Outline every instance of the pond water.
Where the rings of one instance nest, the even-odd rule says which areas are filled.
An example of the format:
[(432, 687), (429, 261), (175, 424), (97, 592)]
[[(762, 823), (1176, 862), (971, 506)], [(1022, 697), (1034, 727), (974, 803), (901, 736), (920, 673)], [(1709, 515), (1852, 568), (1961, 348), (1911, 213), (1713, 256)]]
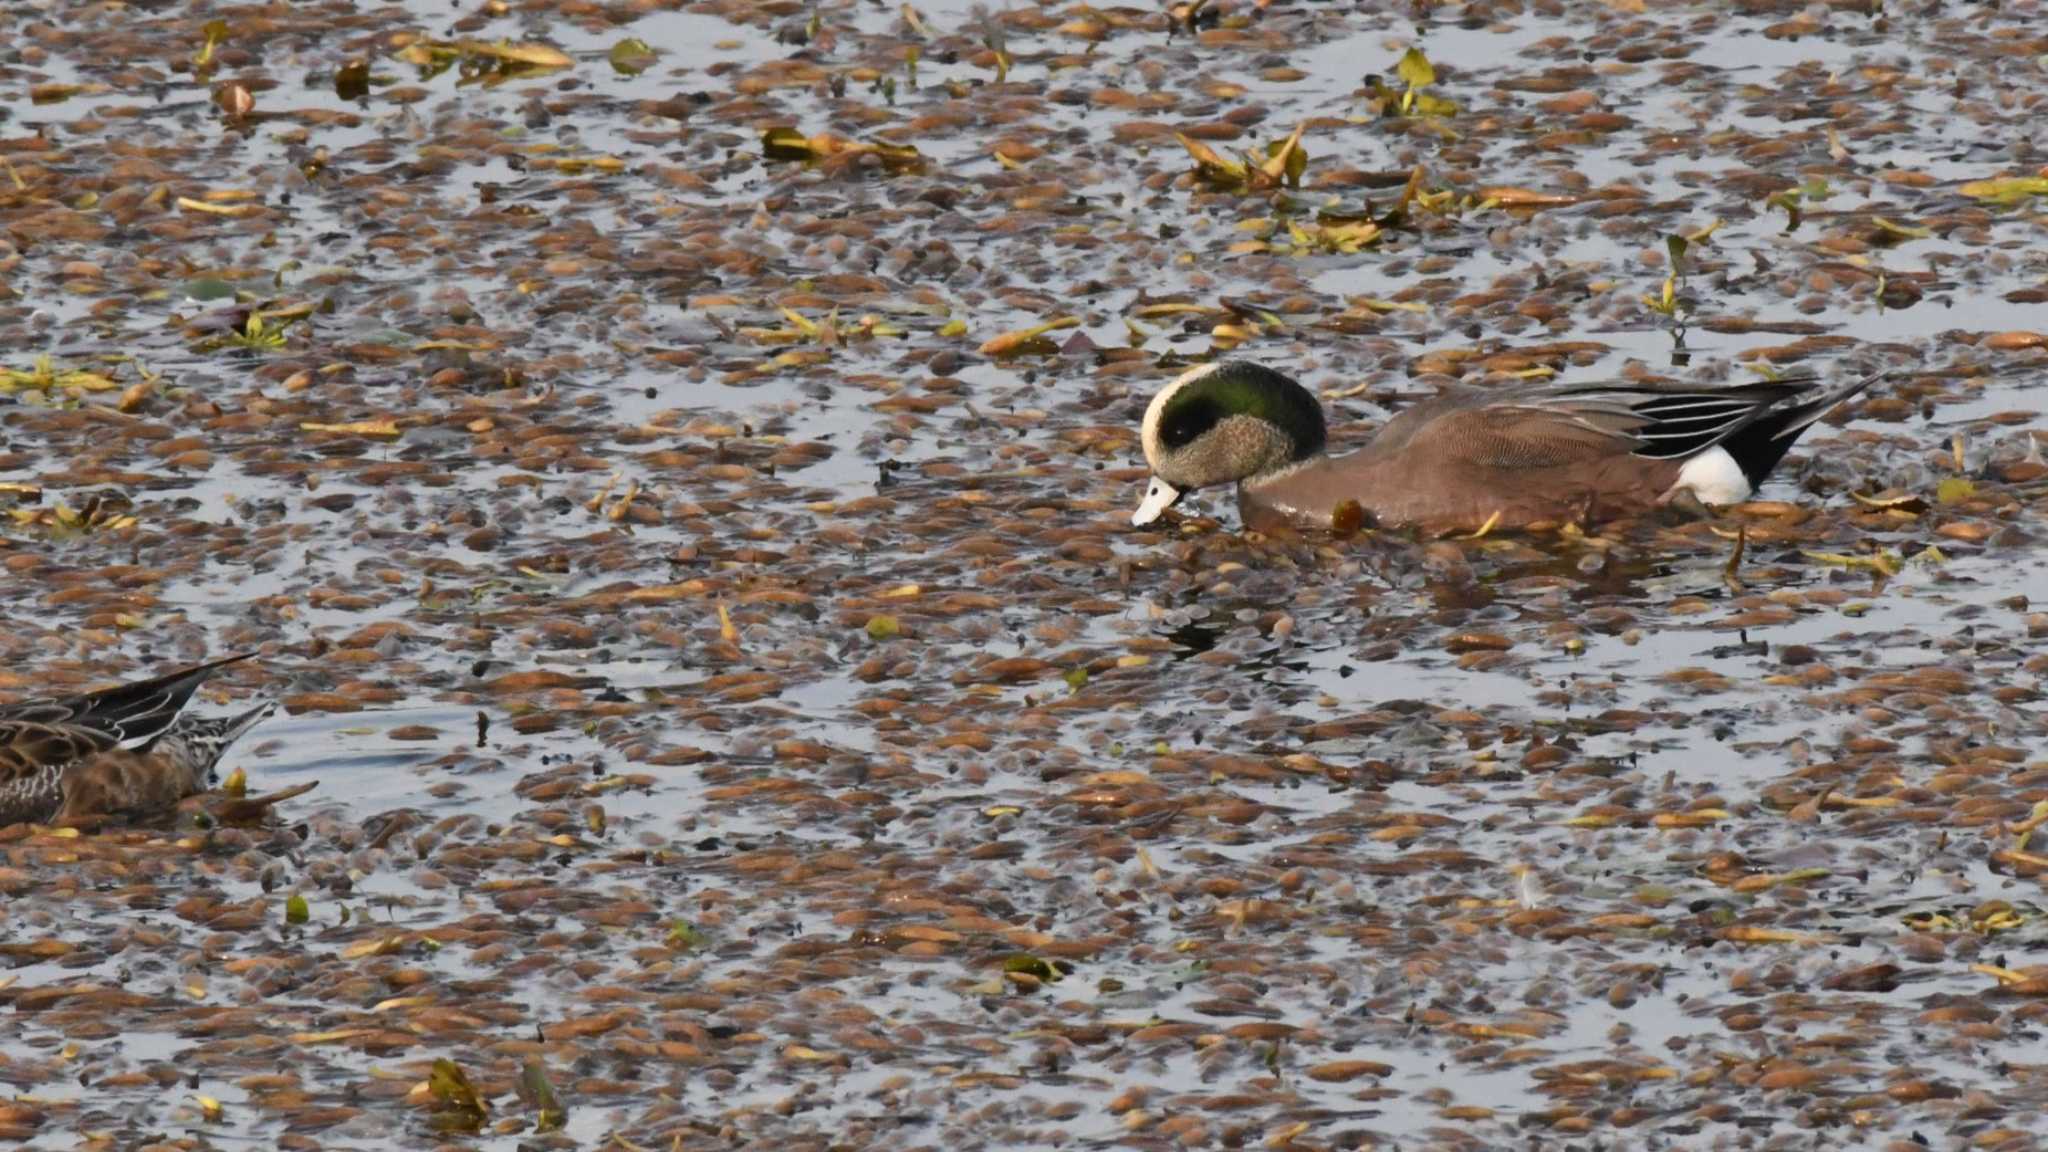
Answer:
[[(753, 1), (99, 9), (0, 1), (0, 695), (74, 688), (252, 648), (194, 707), (272, 696), (284, 706), (225, 761), (261, 792), (318, 782), (258, 825), (0, 831), (0, 1136), (40, 1147), (927, 1148), (2041, 1147), (2042, 846), (2028, 839), (2048, 800), (2047, 648), (2048, 183), (2036, 140), (2048, 79), (2041, 6), (1213, 3), (1194, 6)], [(1655, 519), (1563, 533), (1265, 539), (1213, 492), (1136, 531), (1144, 401), (1187, 365), (1228, 354), (1278, 367), (1320, 393), (1342, 446), (1451, 380), (1652, 375), (1710, 385), (1777, 371), (1888, 375), (1811, 431), (1754, 502), (1709, 522)], [(1176, 134), (1258, 158), (1304, 124), (1300, 182), (1205, 180)], [(1059, 322), (1015, 356), (983, 350), (992, 338)], [(1693, 237), (1663, 312), (1671, 235)], [(1404, 115), (1417, 48), (1434, 72)], [(763, 145), (793, 127), (810, 158)]]

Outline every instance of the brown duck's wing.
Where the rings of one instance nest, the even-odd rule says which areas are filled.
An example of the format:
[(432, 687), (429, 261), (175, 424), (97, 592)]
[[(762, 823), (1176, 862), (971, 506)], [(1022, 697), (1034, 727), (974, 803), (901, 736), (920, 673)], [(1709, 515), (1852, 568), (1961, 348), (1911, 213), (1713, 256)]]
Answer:
[(1421, 459), (1455, 467), (1508, 471), (1586, 466), (1627, 454), (1653, 460), (1682, 460), (1717, 446), (1792, 400), (1811, 393), (1817, 378), (1806, 376), (1708, 389), (1671, 384), (1617, 382), (1527, 385), (1489, 394), (1467, 389), (1406, 414), (1387, 429), (1402, 434), (1401, 448)]
[(119, 745), (110, 733), (79, 727), (9, 720), (0, 722), (0, 825), (29, 820), (45, 820), (62, 806), (65, 773), (71, 768)]
[(1638, 443), (1629, 424), (1603, 414), (1596, 416), (1577, 415), (1546, 408), (1491, 405), (1444, 412), (1413, 432), (1406, 440), (1402, 451), (1413, 458), (1419, 471), (1443, 470), (1462, 473), (1551, 469), (1595, 463), (1633, 452)]
[(90, 729), (111, 736), (115, 745), (149, 741), (167, 728), (205, 680), (221, 667), (253, 658), (253, 653), (241, 653), (150, 679), (68, 697), (35, 699), (0, 706), (0, 724), (21, 723)]

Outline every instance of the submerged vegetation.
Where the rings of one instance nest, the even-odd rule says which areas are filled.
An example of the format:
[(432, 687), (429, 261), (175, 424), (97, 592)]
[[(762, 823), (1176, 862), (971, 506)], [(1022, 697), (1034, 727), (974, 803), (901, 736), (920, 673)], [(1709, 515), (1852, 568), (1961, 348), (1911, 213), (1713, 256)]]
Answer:
[[(0, 0), (0, 699), (75, 688), (236, 649), (286, 712), (244, 737), (223, 790), (159, 827), (0, 830), (0, 1138), (53, 1147), (945, 1148), (2037, 1147), (2048, 772), (2044, 377), (2048, 348), (2039, 12), (2008, 7), (1532, 5), (794, 3), (96, 8)], [(1439, 388), (1535, 377), (1889, 374), (1802, 444), (1756, 500), (1716, 516), (1415, 538), (1343, 514), (1327, 539), (1247, 535), (1225, 502), (1191, 498), (1157, 530), (1130, 531), (1145, 396), (1224, 351), (1283, 367), (1321, 391), (1338, 447)]]

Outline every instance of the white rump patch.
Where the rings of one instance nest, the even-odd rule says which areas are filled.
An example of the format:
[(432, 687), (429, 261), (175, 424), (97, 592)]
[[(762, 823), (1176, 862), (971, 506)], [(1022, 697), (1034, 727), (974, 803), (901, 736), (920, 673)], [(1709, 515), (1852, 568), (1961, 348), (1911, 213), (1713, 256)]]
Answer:
[(1753, 489), (1738, 463), (1725, 449), (1717, 446), (1689, 459), (1683, 466), (1676, 481), (1663, 498), (1667, 500), (1680, 489), (1690, 489), (1698, 500), (1709, 505), (1723, 506), (1742, 503), (1752, 495)]
[(1144, 526), (1158, 519), (1166, 509), (1179, 499), (1181, 493), (1169, 484), (1155, 476), (1151, 481), (1140, 507), (1134, 512), (1131, 521), (1134, 526)]

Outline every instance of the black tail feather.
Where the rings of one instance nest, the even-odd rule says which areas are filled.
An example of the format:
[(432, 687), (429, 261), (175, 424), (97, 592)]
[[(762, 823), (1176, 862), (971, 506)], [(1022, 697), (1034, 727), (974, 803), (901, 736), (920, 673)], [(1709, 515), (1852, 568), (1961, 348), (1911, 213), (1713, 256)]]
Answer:
[(1798, 402), (1764, 410), (1753, 420), (1727, 437), (1720, 445), (1733, 458), (1753, 487), (1760, 486), (1808, 428), (1840, 404), (1856, 396), (1887, 374), (1880, 372), (1820, 392)]
[(107, 734), (121, 744), (154, 739), (168, 728), (204, 681), (221, 667), (253, 658), (254, 652), (237, 654), (146, 680), (68, 697), (32, 700), (0, 706), (0, 719), (78, 726)]

